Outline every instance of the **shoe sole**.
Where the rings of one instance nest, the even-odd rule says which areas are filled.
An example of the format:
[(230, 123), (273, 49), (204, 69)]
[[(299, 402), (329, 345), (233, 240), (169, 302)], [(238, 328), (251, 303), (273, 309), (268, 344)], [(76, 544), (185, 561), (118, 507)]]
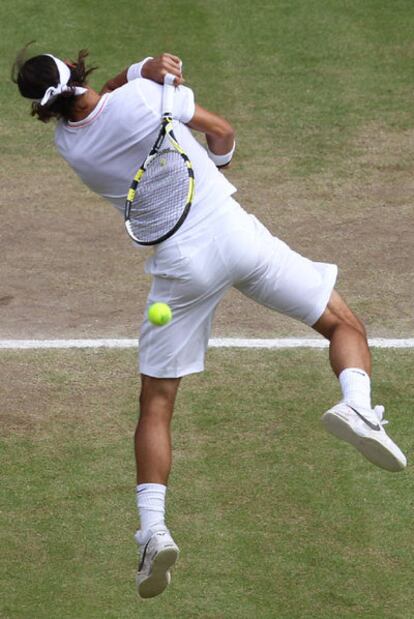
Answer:
[(379, 467), (391, 472), (398, 472), (404, 470), (406, 465), (385, 446), (374, 438), (366, 437), (362, 437), (355, 433), (346, 422), (338, 415), (329, 411), (322, 416), (322, 421), (326, 430), (334, 436), (351, 444), (364, 456), (372, 463)]
[(170, 583), (171, 578), (169, 570), (176, 562), (179, 554), (178, 548), (171, 547), (161, 550), (152, 561), (152, 567), (151, 572), (148, 577), (141, 581), (139, 573), (137, 574), (136, 581), (139, 595), (143, 598), (149, 598), (154, 597), (162, 593)]

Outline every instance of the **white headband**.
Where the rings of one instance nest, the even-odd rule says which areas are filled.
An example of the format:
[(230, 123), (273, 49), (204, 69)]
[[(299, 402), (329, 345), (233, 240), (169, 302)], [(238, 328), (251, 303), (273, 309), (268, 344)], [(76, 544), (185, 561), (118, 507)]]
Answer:
[(52, 86), (47, 89), (41, 99), (37, 99), (41, 106), (45, 106), (51, 103), (61, 94), (65, 92), (71, 92), (73, 95), (78, 96), (87, 92), (87, 88), (69, 86), (67, 85), (71, 75), (71, 71), (67, 65), (59, 59), (50, 54), (45, 54), (53, 59), (57, 67), (59, 74), (59, 82), (56, 86)]

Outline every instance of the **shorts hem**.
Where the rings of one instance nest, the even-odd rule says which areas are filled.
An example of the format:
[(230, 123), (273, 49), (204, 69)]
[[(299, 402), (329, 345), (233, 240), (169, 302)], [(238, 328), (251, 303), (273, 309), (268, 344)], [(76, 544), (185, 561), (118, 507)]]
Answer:
[(324, 289), (325, 293), (319, 303), (317, 307), (310, 313), (306, 317), (303, 321), (306, 324), (311, 327), (319, 320), (325, 311), (335, 286), (338, 274), (338, 269), (337, 265), (329, 265), (328, 277), (326, 279), (326, 284)]
[(151, 377), (156, 378), (181, 378), (187, 375), (191, 374), (200, 373), (204, 371), (204, 363), (199, 363), (189, 366), (184, 367), (186, 368), (178, 368), (173, 369), (169, 368), (163, 368), (157, 367), (141, 364), (139, 364), (139, 370), (141, 374)]

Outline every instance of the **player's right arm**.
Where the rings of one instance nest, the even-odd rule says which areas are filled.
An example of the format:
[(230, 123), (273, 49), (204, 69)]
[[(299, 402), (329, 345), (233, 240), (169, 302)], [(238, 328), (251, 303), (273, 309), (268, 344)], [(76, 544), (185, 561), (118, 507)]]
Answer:
[(201, 107), (201, 106), (195, 103), (195, 112), (191, 120), (187, 125), (191, 129), (204, 133), (207, 143), (210, 157), (220, 169), (229, 167), (235, 146), (235, 133), (233, 128), (226, 119)]

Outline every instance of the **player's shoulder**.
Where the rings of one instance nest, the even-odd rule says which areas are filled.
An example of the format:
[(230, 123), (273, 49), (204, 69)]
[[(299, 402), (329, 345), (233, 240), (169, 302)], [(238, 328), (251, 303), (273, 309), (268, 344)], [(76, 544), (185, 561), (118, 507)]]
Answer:
[(133, 80), (121, 86), (109, 93), (110, 100), (116, 100), (131, 97), (135, 97), (138, 91), (136, 82), (139, 80)]
[[(162, 85), (146, 78), (138, 78), (128, 82), (121, 87), (111, 93), (111, 97), (116, 100), (131, 99), (140, 99), (150, 107), (158, 107), (158, 103), (161, 99), (162, 95)], [(176, 89), (176, 97), (180, 96), (194, 97), (191, 89), (183, 85)]]
[(138, 78), (128, 82), (111, 93), (111, 97), (118, 99), (129, 97), (134, 98), (138, 97), (153, 96), (161, 92), (161, 85), (145, 78)]
[(124, 109), (130, 107), (137, 110), (141, 108), (152, 107), (154, 103), (160, 101), (161, 97), (161, 86), (149, 80), (138, 78), (128, 82), (122, 86), (113, 91), (109, 95), (109, 108), (116, 111), (119, 107)]

